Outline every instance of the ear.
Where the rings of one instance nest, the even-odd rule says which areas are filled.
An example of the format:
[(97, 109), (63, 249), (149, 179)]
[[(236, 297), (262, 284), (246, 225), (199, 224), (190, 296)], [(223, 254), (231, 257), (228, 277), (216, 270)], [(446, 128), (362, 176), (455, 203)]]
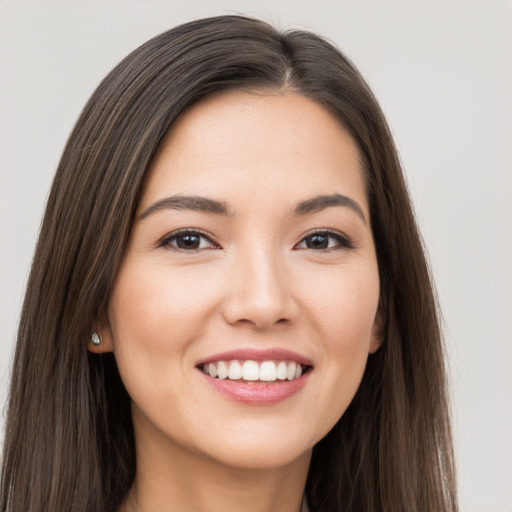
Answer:
[(380, 347), (383, 343), (385, 330), (382, 309), (381, 305), (379, 304), (372, 329), (371, 335), (371, 339), (370, 343), (369, 352), (371, 354), (375, 353)]
[(91, 336), (88, 342), (88, 350), (93, 353), (100, 354), (114, 351), (112, 339), (111, 329), (107, 318), (98, 321), (91, 332)]

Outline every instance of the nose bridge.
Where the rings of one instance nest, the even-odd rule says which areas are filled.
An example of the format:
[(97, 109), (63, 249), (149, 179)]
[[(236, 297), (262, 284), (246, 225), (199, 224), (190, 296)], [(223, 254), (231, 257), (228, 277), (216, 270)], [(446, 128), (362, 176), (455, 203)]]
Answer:
[(274, 247), (270, 244), (253, 244), (239, 251), (235, 259), (231, 283), (229, 284), (226, 308), (226, 317), (230, 323), (239, 322), (250, 323), (259, 328), (267, 328), (279, 322), (291, 321), (295, 319), (298, 311), (293, 295), (292, 284), (286, 270), (286, 263), (278, 248)]

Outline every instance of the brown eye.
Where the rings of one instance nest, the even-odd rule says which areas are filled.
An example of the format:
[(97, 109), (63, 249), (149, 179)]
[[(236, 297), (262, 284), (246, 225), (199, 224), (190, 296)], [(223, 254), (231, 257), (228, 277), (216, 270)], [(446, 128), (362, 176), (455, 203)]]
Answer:
[(180, 235), (175, 238), (176, 242), (176, 246), (181, 249), (199, 249), (201, 242), (201, 237), (197, 235), (193, 234), (186, 234), (184, 235)]
[(318, 251), (336, 249), (348, 249), (353, 248), (353, 244), (346, 236), (341, 234), (341, 233), (329, 231), (317, 231), (306, 236), (297, 244), (296, 248), (301, 249), (317, 250)]
[(219, 248), (219, 246), (203, 233), (197, 231), (187, 230), (174, 233), (164, 239), (159, 246), (186, 251), (196, 251), (204, 249), (212, 249)]
[(322, 234), (317, 234), (309, 236), (305, 239), (307, 249), (327, 249), (329, 246), (329, 236)]

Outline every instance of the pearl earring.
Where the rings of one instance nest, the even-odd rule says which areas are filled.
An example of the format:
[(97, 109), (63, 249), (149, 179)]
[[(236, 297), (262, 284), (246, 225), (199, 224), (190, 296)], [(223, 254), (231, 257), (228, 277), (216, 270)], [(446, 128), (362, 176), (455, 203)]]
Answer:
[(97, 347), (98, 346), (101, 344), (101, 337), (95, 332), (94, 331), (91, 338), (94, 345), (95, 346)]

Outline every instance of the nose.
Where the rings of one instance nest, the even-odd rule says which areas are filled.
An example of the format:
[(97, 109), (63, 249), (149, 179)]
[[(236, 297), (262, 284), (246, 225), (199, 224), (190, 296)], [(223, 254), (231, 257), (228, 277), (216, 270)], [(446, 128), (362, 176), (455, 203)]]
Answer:
[(225, 288), (226, 294), (223, 306), (223, 314), (226, 321), (231, 324), (244, 324), (259, 330), (268, 329), (278, 324), (291, 324), (299, 317), (299, 308), (293, 292), (293, 280), (285, 269), (285, 265), (271, 250), (240, 255), (234, 264)]

